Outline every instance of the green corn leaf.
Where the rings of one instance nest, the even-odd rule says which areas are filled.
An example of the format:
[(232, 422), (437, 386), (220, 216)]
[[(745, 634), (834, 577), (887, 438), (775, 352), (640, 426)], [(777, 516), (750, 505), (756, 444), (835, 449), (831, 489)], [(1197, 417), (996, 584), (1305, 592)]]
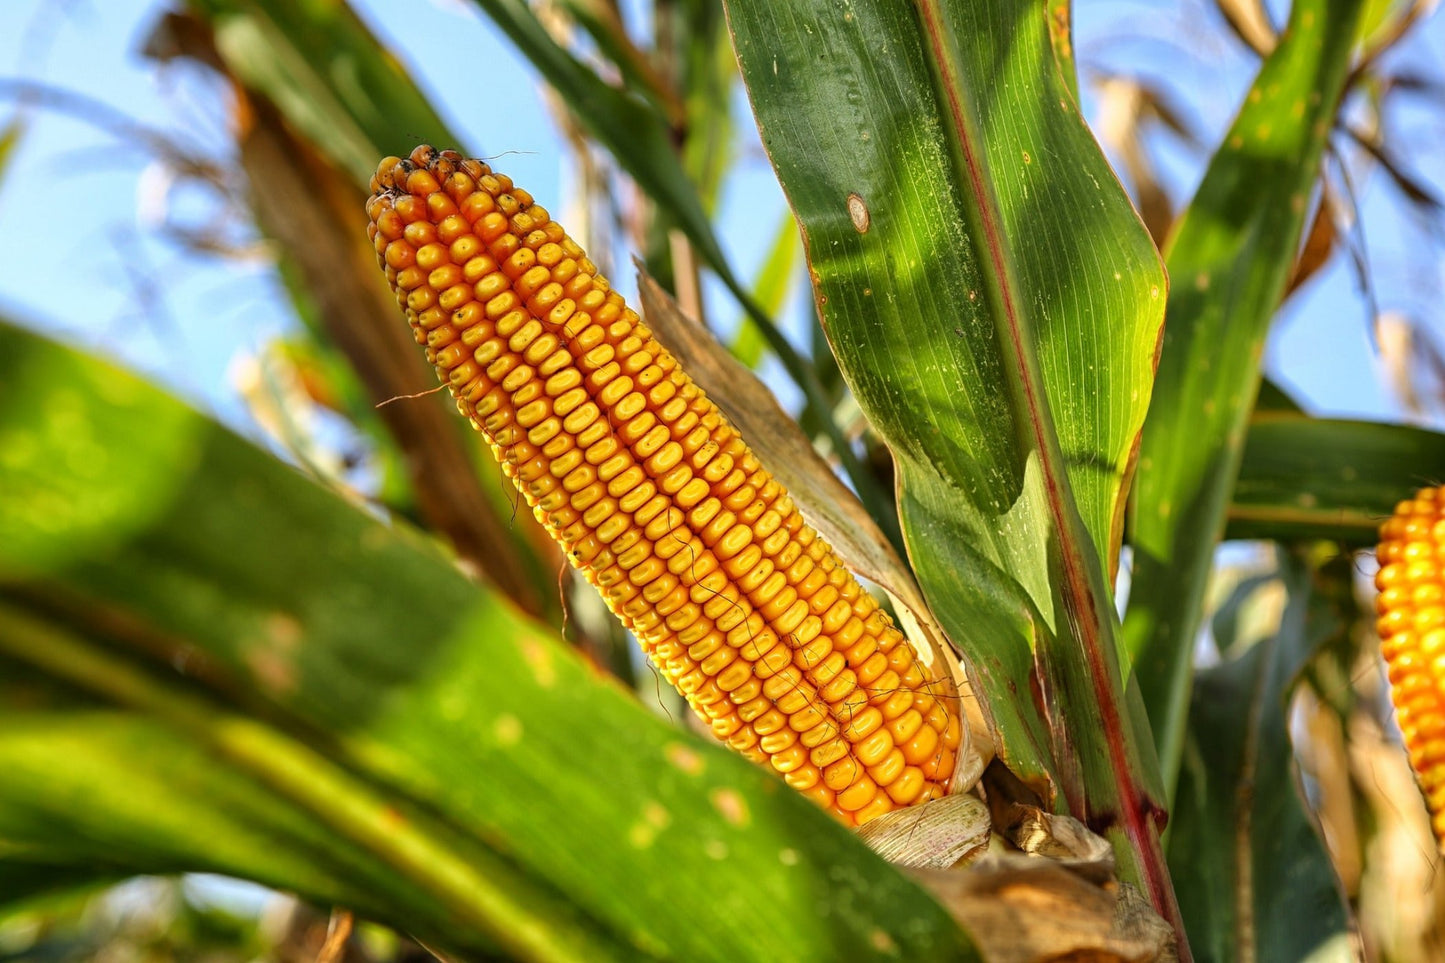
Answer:
[(1107, 574), (1116, 554), (1129, 458), (1146, 412), (1165, 291), (1158, 255), (1074, 106), (1038, 3), (913, 4), (729, 1), (728, 10), (739, 58), (766, 148), (801, 224), (823, 323), (857, 401), (896, 457), (900, 509), (910, 558), (935, 612), (978, 675), (1009, 766), (1044, 795), (1113, 837), (1127, 878), (1140, 881), (1167, 917), (1172, 899), (1154, 833), (1157, 778), (1145, 719), (1126, 696)]
[[(1278, 633), (1239, 652), (1229, 652), (1226, 662), (1196, 675), (1178, 792), (1169, 832), (1169, 858), (1196, 961), (1352, 961), (1348, 915), (1330, 859), (1301, 793), (1289, 731), (1289, 700), (1304, 665), (1322, 643), (1341, 627), (1311, 590), (1311, 572), (1302, 562), (1290, 559), (1283, 566), (1289, 600)], [(1228, 653), (1234, 641), (1216, 621), (1216, 642)], [(1241, 585), (1244, 594), (1257, 594), (1260, 584), (1250, 581)]]
[(1134, 550), (1133, 580), (1124, 633), (1149, 713), (1167, 785), (1177, 771), (1189, 701), (1192, 651), (1213, 556), (1240, 464), (1248, 421), (1260, 383), (1260, 360), (1265, 338), (1294, 262), (1321, 156), (1344, 87), (1360, 4), (1357, 0), (1296, 0), (1286, 31), (1263, 65), (1194, 198), (1176, 227), (1166, 256), (1171, 282), (1163, 346), (1153, 400), (1141, 443), (1131, 531)]
[(0, 679), (36, 672), (90, 696), (92, 706), (6, 701), (0, 724), (0, 857), (62, 867), (82, 861), (129, 872), (216, 871), (260, 880), (320, 902), (342, 904), (464, 954), (499, 950), (524, 959), (816, 960), (912, 957), (976, 959), (965, 937), (936, 903), (810, 802), (758, 767), (647, 712), (535, 623), (469, 581), (429, 543), (340, 499), (131, 375), (8, 326), (0, 326)]
[[(787, 296), (793, 289), (793, 281), (799, 265), (801, 249), (797, 237), (797, 225), (789, 212), (781, 219), (765, 258), (754, 280), (753, 293), (756, 302), (772, 316), (779, 316), (786, 307)], [(766, 347), (755, 326), (744, 323), (740, 325), (730, 347), (733, 355), (746, 367), (755, 368), (761, 360)]]
[(1319, 419), (1286, 412), (1257, 413), (1249, 424), (1241, 467), (1228, 510), (1225, 538), (1282, 540), (1327, 539), (1352, 547), (1368, 547), (1378, 541), (1378, 529), (1400, 500), (1410, 497), (1416, 489), (1445, 482), (1445, 434), (1414, 427), (1345, 420)]

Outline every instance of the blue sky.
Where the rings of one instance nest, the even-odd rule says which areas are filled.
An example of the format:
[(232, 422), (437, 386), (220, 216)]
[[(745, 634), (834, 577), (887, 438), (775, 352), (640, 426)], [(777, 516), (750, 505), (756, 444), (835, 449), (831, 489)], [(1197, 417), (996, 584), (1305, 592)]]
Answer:
[[(148, 155), (91, 124), (52, 110), (25, 110), (23, 142), (0, 187), (0, 250), (10, 268), (0, 279), (0, 314), (117, 356), (150, 373), (245, 432), (256, 432), (228, 376), (234, 360), (296, 324), (284, 294), (264, 257), (244, 261), (193, 256), (152, 230), (164, 174)], [(151, 25), (168, 4), (151, 0), (4, 0), (6, 31), (0, 34), (0, 76), (35, 80), (89, 96), (124, 116), (224, 157), (227, 143), (224, 92), (196, 68), (154, 66), (138, 54)], [(501, 166), (556, 211), (564, 208), (568, 175), (534, 74), (463, 0), (360, 0), (358, 10), (396, 49), (466, 143), (489, 153), (514, 152)], [(1207, 145), (1227, 124), (1254, 68), (1254, 59), (1223, 31), (1212, 3), (1196, 0), (1165, 4), (1080, 1), (1076, 6), (1078, 48), (1084, 69), (1102, 66), (1168, 82)], [(1319, 413), (1399, 420), (1406, 415), (1378, 376), (1366, 305), (1345, 259), (1341, 258), (1283, 313), (1266, 355), (1270, 371)], [(1374, 174), (1355, 186), (1361, 192), (1369, 257), (1381, 307), (1405, 312), (1440, 334), (1445, 260), (1384, 179)], [(762, 259), (759, 237), (770, 237), (784, 202), (759, 148), (752, 143), (728, 188), (720, 220), (723, 243), (744, 277)], [(1414, 109), (1401, 101), (1390, 117), (1413, 149), (1406, 162), (1445, 195), (1445, 112), (1436, 101)], [(1186, 196), (1200, 174), (1204, 154), (1164, 136), (1154, 152), (1176, 197)], [(1438, 18), (1421, 29), (1400, 57), (1445, 82), (1445, 26)], [(709, 288), (711, 316), (727, 326), (738, 312), (715, 284)], [(174, 210), (201, 219), (213, 209), (205, 197), (173, 196)], [(810, 299), (796, 290), (790, 328), (799, 329)], [(492, 107), (500, 99), (510, 104), (506, 129), (496, 129)], [(0, 126), (15, 114), (14, 88), (0, 104)], [(476, 90), (477, 63), (488, 64), (489, 90)], [(1097, 101), (1086, 82), (1086, 112), (1095, 117)], [(751, 120), (741, 115), (738, 130), (754, 137)]]

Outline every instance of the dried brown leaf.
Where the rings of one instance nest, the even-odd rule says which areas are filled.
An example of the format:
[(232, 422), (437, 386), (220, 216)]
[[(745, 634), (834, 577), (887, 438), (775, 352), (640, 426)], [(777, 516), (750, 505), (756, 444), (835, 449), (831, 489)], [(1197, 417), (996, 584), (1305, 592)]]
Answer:
[(1351, 718), (1347, 729), (1348, 765), (1361, 810), (1360, 824), (1367, 829), (1357, 908), (1364, 943), (1375, 959), (1428, 960), (1445, 958), (1445, 879), (1441, 873), (1441, 857), (1430, 830), (1429, 817), (1402, 746), (1385, 734), (1376, 721), (1361, 712)]
[(1114, 852), (1107, 840), (1089, 830), (1082, 822), (1070, 816), (1051, 813), (1035, 807), (1025, 807), (1023, 817), (1009, 832), (1009, 838), (1025, 854), (1046, 857), (1092, 881), (1102, 883), (1113, 877), (1115, 867)]
[(347, 956), (347, 949), (353, 930), (354, 918), (352, 912), (339, 908), (333, 908), (328, 923), (324, 942), (316, 957), (316, 963), (344, 963)]
[(1331, 201), (1327, 191), (1316, 208), (1300, 253), (1295, 263), (1287, 285), (1285, 297), (1289, 297), (1324, 266), (1333, 254), (1338, 237), (1338, 231), (1333, 215)]
[(1234, 33), (1261, 57), (1268, 55), (1276, 46), (1277, 34), (1262, 0), (1216, 0), (1217, 6)]
[[(272, 103), (232, 79), (237, 99), (236, 135), (241, 166), (252, 184), (251, 201), (257, 220), (293, 260), (315, 302), (321, 322), (338, 348), (346, 355), (375, 404), (434, 385), (435, 375), (417, 352), (365, 236), (364, 193), (303, 139), (294, 135)], [(458, 555), (529, 612), (542, 612), (542, 601), (503, 522), (486, 498), (453, 413), (437, 398), (385, 405), (378, 413), (400, 446), (422, 516), (454, 545)], [(176, 13), (163, 17), (147, 49), (219, 66), (209, 28), (195, 17)]]
[(233, 360), (230, 373), (232, 383), (244, 401), (251, 416), (268, 435), (314, 475), (351, 494), (343, 480), (350, 462), (347, 454), (323, 439), (318, 427), (320, 406), (309, 390), (301, 370), (286, 354), (277, 342), (272, 342), (254, 355), (246, 355)]
[(1429, 185), (1404, 168), (1382, 139), (1380, 133), (1347, 126), (1346, 131), (1354, 142), (1367, 152), (1380, 166), (1388, 178), (1421, 215), (1427, 217), (1438, 215), (1445, 206)]
[(1052, 861), (1038, 857), (989, 855), (964, 870), (914, 870), (910, 872), (965, 928), (990, 963), (1040, 963), (1063, 960), (1103, 963), (1144, 963), (1178, 959), (1171, 927), (1152, 910), (1139, 892), (1126, 884), (1095, 885)]
[(1445, 408), (1445, 354), (1428, 329), (1407, 316), (1397, 312), (1384, 312), (1375, 319), (1375, 337), (1378, 356), (1387, 381), (1407, 409), (1416, 415)]
[(1144, 117), (1158, 123), (1171, 132), (1188, 146), (1201, 147), (1201, 139), (1193, 124), (1187, 118), (1185, 113), (1163, 89), (1147, 81), (1140, 81), (1141, 111)]
[(1375, 319), (1375, 339), (1377, 354), (1387, 382), (1408, 411), (1418, 414), (1422, 409), (1411, 369), (1412, 364), (1414, 335), (1413, 326), (1406, 317), (1393, 312), (1386, 312)]

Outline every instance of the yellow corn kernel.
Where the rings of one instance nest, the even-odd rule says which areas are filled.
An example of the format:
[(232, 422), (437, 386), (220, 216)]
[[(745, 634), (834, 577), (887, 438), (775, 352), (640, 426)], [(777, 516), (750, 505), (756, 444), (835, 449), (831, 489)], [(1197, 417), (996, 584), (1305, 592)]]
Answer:
[(368, 234), (419, 344), (542, 523), (716, 737), (774, 770), (849, 825), (946, 793), (962, 735), (953, 681), (932, 677), (874, 599), (860, 588), (727, 421), (543, 207), (483, 162), (422, 146), (405, 159), (384, 158), (371, 182)]
[(1382, 524), (1377, 552), (1377, 626), (1391, 686), (1391, 695), (1409, 758), (1427, 803), (1438, 845), (1445, 852), (1445, 574), (1445, 488), (1424, 488), (1413, 499), (1399, 502), (1393, 516)]

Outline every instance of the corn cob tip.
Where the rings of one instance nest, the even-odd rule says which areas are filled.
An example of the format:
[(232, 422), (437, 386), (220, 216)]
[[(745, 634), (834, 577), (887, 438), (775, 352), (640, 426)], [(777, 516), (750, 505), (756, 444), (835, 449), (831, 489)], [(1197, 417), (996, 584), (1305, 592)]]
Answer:
[(1396, 717), (1411, 764), (1430, 811), (1433, 830), (1440, 848), (1445, 851), (1445, 489), (1429, 487), (1397, 505), (1393, 515), (1381, 525), (1377, 556), (1377, 627), (1387, 668)]
[(891, 620), (800, 516), (787, 493), (574, 242), (527, 193), (480, 161), (421, 145), (406, 158), (385, 157), (372, 180), (368, 233), (407, 320), (463, 414), (477, 427), (542, 524), (715, 735), (851, 824), (946, 793), (962, 736), (953, 682), (930, 675)]

